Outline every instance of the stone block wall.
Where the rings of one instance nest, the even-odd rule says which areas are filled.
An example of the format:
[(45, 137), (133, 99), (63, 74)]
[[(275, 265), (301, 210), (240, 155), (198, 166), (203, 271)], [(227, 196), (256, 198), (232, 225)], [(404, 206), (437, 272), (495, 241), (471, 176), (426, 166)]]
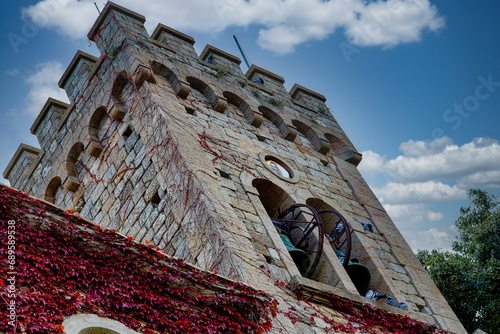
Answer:
[[(150, 38), (145, 32), (143, 16), (109, 2), (89, 33), (89, 38), (99, 46), (101, 57), (97, 58), (79, 51), (58, 84), (67, 91), (71, 106), (50, 98), (32, 128), (40, 143), (41, 150), (21, 146), (4, 174), (14, 187), (73, 211), (104, 227), (116, 230), (143, 243), (150, 243), (177, 257), (230, 278), (244, 281), (276, 296), (281, 300), (276, 328), (284, 328), (294, 332), (322, 332), (327, 326), (298, 321), (294, 323), (287, 314), (292, 304), (299, 308), (301, 303), (277, 286), (276, 282), (296, 281), (308, 288), (330, 289), (347, 298), (366, 303), (459, 333), (465, 333), (463, 328), (356, 168), (361, 157), (326, 106), (324, 96), (297, 84), (288, 93), (281, 76), (254, 65), (244, 74), (239, 67), (240, 58), (208, 45), (199, 57), (194, 50), (192, 37), (160, 24)], [(371, 277), (370, 289), (389, 295), (409, 306), (407, 312), (361, 297), (332, 248), (325, 242), (324, 252), (318, 267), (310, 279), (302, 277), (271, 221), (272, 215), (294, 203), (305, 203), (317, 209), (334, 209), (342, 214), (353, 228), (353, 256), (369, 269)], [(281, 175), (270, 167), (266, 160), (272, 160), (284, 166), (290, 175)], [(362, 227), (372, 223), (375, 231), (369, 232)]]

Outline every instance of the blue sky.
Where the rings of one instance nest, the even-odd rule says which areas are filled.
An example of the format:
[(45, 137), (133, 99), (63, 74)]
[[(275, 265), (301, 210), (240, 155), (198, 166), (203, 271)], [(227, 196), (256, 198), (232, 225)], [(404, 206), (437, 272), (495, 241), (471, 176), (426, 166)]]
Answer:
[[(146, 27), (151, 34), (158, 21), (191, 35), (197, 40), (195, 46), (199, 53), (207, 43), (239, 56), (231, 35), (237, 35), (251, 62), (283, 76), (288, 90), (295, 82), (326, 95), (328, 106), (364, 158), (359, 168), (413, 249), (438, 247), (448, 249), (455, 234), (453, 224), (459, 214), (459, 208), (468, 204), (466, 190), (479, 187), (495, 194), (500, 192), (500, 2), (493, 0), (474, 1), (456, 0), (398, 0), (376, 1), (350, 0), (206, 0), (175, 1), (171, 0), (114, 1), (146, 16)], [(3, 171), (21, 141), (38, 147), (36, 138), (28, 131), (48, 96), (67, 101), (65, 93), (57, 88), (57, 82), (78, 49), (99, 56), (96, 49), (85, 37), (98, 14), (93, 1), (61, 0), (25, 0), (2, 2), (0, 85), (0, 167)], [(105, 2), (97, 0), (97, 5), (102, 9)]]

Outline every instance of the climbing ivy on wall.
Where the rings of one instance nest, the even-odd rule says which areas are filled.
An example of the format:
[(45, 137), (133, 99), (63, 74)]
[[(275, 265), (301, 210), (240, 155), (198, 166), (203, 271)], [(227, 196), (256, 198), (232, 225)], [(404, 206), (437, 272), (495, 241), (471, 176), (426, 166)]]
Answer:
[[(264, 293), (239, 283), (225, 280), (216, 275), (200, 271), (178, 260), (164, 256), (151, 246), (141, 245), (110, 230), (104, 230), (69, 212), (60, 211), (39, 202), (20, 192), (5, 187), (0, 189), (0, 229), (2, 244), (0, 251), (3, 259), (7, 258), (8, 221), (15, 221), (15, 284), (16, 288), (15, 297), (18, 332), (35, 333), (63, 333), (62, 323), (64, 318), (79, 313), (90, 313), (116, 320), (141, 333), (261, 333), (271, 327), (271, 319), (276, 309), (276, 302)], [(9, 333), (13, 330), (8, 323), (7, 314), (3, 306), (0, 315), (0, 330)], [(9, 271), (6, 260), (1, 261), (1, 285), (6, 284)], [(7, 291), (3, 286), (0, 292), (2, 303), (11, 303)]]

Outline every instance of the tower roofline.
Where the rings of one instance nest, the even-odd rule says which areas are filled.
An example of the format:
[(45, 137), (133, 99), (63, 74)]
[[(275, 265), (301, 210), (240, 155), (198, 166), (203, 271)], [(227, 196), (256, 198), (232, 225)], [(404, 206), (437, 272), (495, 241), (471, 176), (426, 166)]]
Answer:
[(237, 64), (241, 64), (241, 60), (240, 58), (229, 53), (219, 49), (211, 45), (207, 44), (204, 49), (201, 53), (199, 57), (201, 60), (205, 60), (206, 56), (207, 58), (210, 53), (212, 53), (227, 59)]
[(75, 55), (67, 68), (60, 79), (58, 83), (59, 88), (64, 88), (64, 86), (66, 82), (77, 65), (80, 59), (85, 59), (92, 62), (97, 62), (98, 58), (89, 54), (79, 50)]
[(42, 122), (51, 106), (58, 106), (65, 109), (69, 107), (69, 104), (53, 98), (48, 98), (44, 106), (37, 117), (37, 118), (31, 127), (30, 130), (31, 133), (34, 134)]
[(279, 82), (283, 84), (286, 80), (284, 78), (272, 72), (260, 67), (253, 64), (252, 64), (248, 71), (247, 71), (245, 75), (247, 78), (251, 78), (253, 74), (258, 73), (262, 74)]
[(21, 143), (16, 151), (13, 156), (3, 173), (3, 177), (6, 179), (9, 179), (9, 176), (13, 169), (15, 167), (23, 152), (27, 152), (32, 154), (37, 155), (41, 152), (41, 150), (35, 147), (22, 143)]
[(177, 37), (191, 44), (195, 44), (195, 39), (192, 37), (165, 25), (160, 23), (161, 24), (158, 24), (151, 36), (152, 39), (157, 40), (162, 32), (166, 32), (166, 33)]
[(96, 33), (99, 29), (102, 24), (109, 13), (113, 10), (120, 12), (124, 14), (141, 22), (142, 24), (145, 23), (146, 19), (144, 16), (136, 12), (132, 11), (113, 2), (108, 1), (106, 5), (102, 11), (89, 32), (87, 36), (92, 42)]

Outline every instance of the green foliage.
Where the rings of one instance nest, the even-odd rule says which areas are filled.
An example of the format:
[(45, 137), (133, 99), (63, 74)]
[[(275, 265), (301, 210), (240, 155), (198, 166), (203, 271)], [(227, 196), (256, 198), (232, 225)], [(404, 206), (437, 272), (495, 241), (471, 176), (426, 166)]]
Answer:
[(113, 46), (109, 49), (108, 54), (108, 58), (109, 56), (110, 60), (114, 60), (114, 59), (118, 54), (121, 50), (121, 46)]
[(241, 87), (244, 88), (246, 88), (248, 86), (248, 82), (245, 80), (240, 80), (239, 82)]
[(268, 102), (275, 106), (279, 107), (283, 107), (285, 106), (285, 102), (281, 99), (273, 97), (269, 97), (268, 100)]
[(252, 93), (256, 98), (260, 99), (262, 97), (262, 93), (257, 89), (253, 88), (255, 89), (252, 89)]
[(318, 111), (322, 113), (328, 113), (330, 112), (330, 108), (325, 105), (318, 105)]
[(496, 333), (500, 327), (500, 274), (500, 205), (495, 197), (479, 189), (475, 189), (468, 192), (471, 205), (460, 209), (461, 215), (456, 222), (459, 232), (457, 238), (452, 247), (455, 252), (445, 252), (436, 250), (428, 251), (419, 251), (417, 257), (424, 266), (468, 332), (472, 332), (479, 328), (489, 333)]
[(215, 76), (216, 78), (220, 78), (226, 75), (231, 73), (231, 71), (228, 67), (224, 66), (219, 66), (215, 65), (214, 68), (215, 72), (211, 72), (211, 74)]
[(459, 230), (459, 235), (453, 245), (454, 250), (478, 261), (478, 265), (483, 267), (488, 263), (489, 259), (494, 258), (500, 260), (500, 207), (496, 198), (478, 189), (475, 189), (468, 192), (472, 205), (468, 207), (460, 209), (461, 215), (455, 223)]

